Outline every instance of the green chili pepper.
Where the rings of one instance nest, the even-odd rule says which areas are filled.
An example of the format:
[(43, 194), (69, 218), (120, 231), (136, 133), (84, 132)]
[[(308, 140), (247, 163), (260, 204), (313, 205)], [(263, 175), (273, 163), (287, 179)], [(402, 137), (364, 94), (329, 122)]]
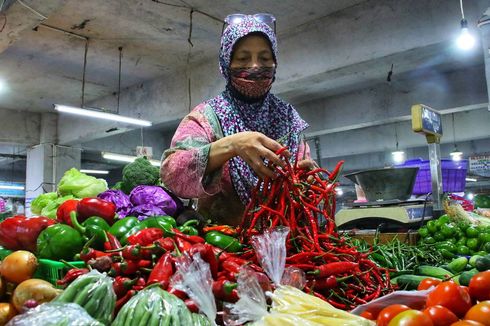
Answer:
[(170, 216), (152, 216), (160, 220), (162, 220), (166, 222), (172, 226), (173, 227), (177, 227), (177, 224), (174, 218)]
[(89, 239), (94, 238), (92, 246), (95, 249), (103, 249), (103, 245), (107, 240), (106, 232), (110, 227), (106, 221), (102, 218), (95, 216), (90, 217), (81, 224), (78, 221), (76, 212), (70, 212), (70, 220), (74, 228), (84, 236), (86, 241)]
[(177, 228), (178, 230), (185, 234), (192, 235), (197, 235), (199, 234), (198, 230), (195, 227), (191, 226), (184, 226), (184, 225)]
[(213, 245), (230, 252), (236, 252), (241, 250), (242, 246), (238, 240), (232, 237), (216, 231), (211, 231), (206, 234), (205, 237), (206, 242)]
[(110, 227), (109, 232), (117, 238), (120, 239), (134, 227), (139, 224), (139, 220), (135, 217), (129, 216), (120, 220), (115, 223)]
[(140, 224), (143, 228), (157, 228), (162, 229), (165, 233), (166, 236), (172, 234), (172, 228), (174, 227), (172, 223), (170, 222), (168, 218), (171, 218), (173, 221), (173, 218), (165, 216), (151, 216), (142, 221)]

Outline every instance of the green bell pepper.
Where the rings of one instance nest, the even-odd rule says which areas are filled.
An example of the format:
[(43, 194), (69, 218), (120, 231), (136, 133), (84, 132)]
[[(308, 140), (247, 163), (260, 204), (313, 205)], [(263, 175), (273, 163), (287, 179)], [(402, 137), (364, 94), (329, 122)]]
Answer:
[(205, 234), (205, 241), (210, 244), (230, 252), (237, 252), (241, 250), (242, 246), (239, 241), (235, 238), (224, 234), (217, 231), (212, 231)]
[(115, 236), (117, 239), (121, 239), (129, 231), (140, 223), (138, 219), (137, 218), (132, 216), (128, 216), (118, 221), (111, 226), (108, 232)]
[(85, 242), (92, 238), (94, 238), (92, 242), (92, 248), (102, 250), (104, 244), (107, 240), (106, 231), (108, 231), (110, 227), (108, 223), (101, 217), (95, 216), (90, 217), (81, 224), (78, 221), (75, 212), (70, 212), (70, 220), (74, 228), (79, 232), (85, 237)]
[(162, 229), (165, 233), (166, 236), (173, 234), (172, 229), (174, 227), (172, 223), (168, 222), (168, 220), (166, 216), (150, 216), (141, 222), (140, 224), (144, 229), (149, 228), (157, 228)]
[(43, 230), (39, 235), (37, 239), (37, 257), (55, 260), (65, 259), (63, 260), (72, 260), (75, 255), (81, 251), (84, 243), (82, 236), (76, 229), (64, 224), (54, 224)]

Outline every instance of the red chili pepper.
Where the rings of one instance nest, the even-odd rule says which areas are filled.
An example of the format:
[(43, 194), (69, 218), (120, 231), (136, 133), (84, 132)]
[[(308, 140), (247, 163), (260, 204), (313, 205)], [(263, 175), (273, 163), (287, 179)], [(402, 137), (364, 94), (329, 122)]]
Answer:
[(330, 181), (333, 181), (337, 179), (339, 173), (340, 173), (342, 166), (344, 162), (342, 159), (341, 161), (339, 161), (333, 171), (330, 173), (329, 178)]
[(162, 255), (154, 267), (148, 278), (147, 284), (159, 283), (162, 288), (165, 289), (169, 286), (170, 277), (174, 274), (173, 258), (169, 252)]
[(177, 239), (179, 238), (189, 242), (192, 244), (199, 243), (205, 243), (205, 239), (199, 236), (188, 235), (183, 233), (179, 230), (175, 228), (172, 229), (172, 230), (174, 234)]
[(213, 278), (217, 277), (218, 270), (219, 268), (218, 264), (218, 260), (214, 254), (213, 250), (213, 246), (209, 244), (203, 244), (197, 243), (199, 244), (195, 244), (190, 248), (189, 253), (193, 256), (194, 254), (199, 253), (202, 259), (209, 264), (211, 273)]
[(216, 281), (213, 281), (212, 288), (213, 293), (216, 299), (229, 302), (234, 302), (238, 301), (239, 297), (236, 289), (238, 284), (237, 283), (233, 283), (229, 281), (226, 279), (220, 279)]
[(140, 268), (139, 263), (133, 260), (124, 260), (124, 261), (120, 263), (120, 269), (122, 274), (127, 275), (134, 275), (139, 269)]
[(175, 243), (173, 239), (168, 237), (166, 238), (162, 238), (155, 241), (154, 244), (159, 247), (165, 250), (166, 251), (173, 251), (175, 248)]
[(100, 257), (107, 256), (111, 256), (111, 253), (107, 253), (93, 249), (94, 248), (84, 247), (80, 253), (80, 259), (86, 263), (90, 260), (92, 259), (96, 259)]
[(143, 246), (146, 246), (151, 244), (155, 241), (161, 238), (163, 238), (164, 234), (164, 230), (157, 228), (148, 228), (141, 230), (132, 235), (127, 238), (127, 242), (132, 245), (139, 244)]
[(217, 231), (224, 234), (234, 236), (238, 233), (237, 232), (236, 228), (226, 225), (217, 225), (215, 226), (208, 226), (203, 228), (203, 233), (207, 233), (211, 231)]
[(360, 265), (354, 262), (344, 261), (346, 262), (334, 262), (317, 266), (316, 270), (308, 272), (308, 274), (315, 275), (319, 277), (327, 277), (331, 275), (338, 275), (351, 272)]
[(72, 226), (70, 215), (72, 212), (76, 212), (77, 210), (78, 203), (79, 201), (75, 199), (69, 199), (62, 203), (58, 208), (56, 213), (57, 219), (58, 222), (66, 224)]
[(194, 313), (198, 313), (199, 311), (199, 309), (197, 305), (194, 300), (190, 299), (186, 299), (184, 302), (187, 307), (189, 310), (190, 311)]
[[(106, 231), (107, 240), (108, 241), (104, 243), (104, 249), (107, 251), (111, 250), (113, 251), (117, 251), (117, 249), (122, 249), (122, 246), (118, 239), (113, 235), (110, 233)], [(118, 254), (121, 255), (121, 253)]]
[(192, 248), (192, 243), (188, 241), (187, 241), (180, 237), (176, 237), (175, 241), (178, 249), (181, 253), (186, 252)]
[(80, 276), (85, 274), (89, 272), (89, 269), (85, 268), (70, 268), (65, 275), (62, 280), (57, 280), (56, 283), (57, 285), (61, 285), (65, 286), (70, 284), (73, 281)]
[(136, 281), (131, 279), (127, 277), (120, 276), (116, 276), (114, 279), (113, 284), (113, 288), (117, 298), (121, 298), (122, 297), (128, 292), (135, 283)]
[(27, 218), (21, 214), (16, 216), (10, 217), (4, 220), (0, 224), (0, 245), (9, 250), (28, 250), (35, 253), (37, 244), (36, 242), (39, 235), (45, 228), (56, 223), (55, 220), (44, 217), (35, 217)]
[(138, 244), (134, 244), (136, 245), (128, 245), (124, 246), (121, 252), (123, 258), (126, 259), (132, 260), (145, 259), (150, 259), (152, 253), (150, 249), (148, 248), (144, 248), (140, 245)]
[(117, 314), (124, 304), (129, 301), (129, 299), (137, 293), (137, 291), (133, 290), (129, 290), (125, 295), (116, 301), (115, 310), (115, 314)]
[(113, 225), (116, 211), (116, 206), (111, 202), (107, 201), (97, 198), (83, 198), (78, 202), (77, 209), (77, 213), (78, 221), (82, 222), (86, 219), (92, 216), (97, 216), (102, 218), (107, 221), (108, 225)]
[(169, 285), (169, 288), (168, 286), (167, 290), (169, 293), (174, 295), (180, 299), (183, 300), (187, 299), (188, 297), (186, 293), (180, 290), (176, 289)]
[(133, 289), (139, 291), (145, 288), (146, 284), (146, 280), (142, 277), (138, 277), (140, 278), (135, 279), (135, 284), (133, 285)]

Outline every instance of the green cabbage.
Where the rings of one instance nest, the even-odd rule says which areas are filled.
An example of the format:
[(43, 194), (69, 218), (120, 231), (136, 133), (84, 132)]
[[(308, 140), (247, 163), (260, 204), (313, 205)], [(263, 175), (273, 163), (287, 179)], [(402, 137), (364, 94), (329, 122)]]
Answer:
[(100, 193), (104, 192), (108, 189), (107, 182), (103, 179), (98, 179), (92, 176), (89, 176), (81, 172), (74, 168), (73, 168), (65, 172), (58, 185), (58, 192), (61, 196), (72, 195), (78, 198), (95, 197)]
[(42, 194), (41, 194), (34, 199), (31, 203), (31, 212), (35, 214), (41, 214), (43, 208), (45, 207), (51, 202), (57, 199), (58, 197), (57, 193), (55, 192), (50, 192)]
[(66, 196), (60, 197), (50, 202), (43, 208), (41, 212), (41, 216), (44, 216), (49, 218), (56, 219), (56, 215), (58, 207), (67, 200), (76, 198), (72, 195), (68, 195)]

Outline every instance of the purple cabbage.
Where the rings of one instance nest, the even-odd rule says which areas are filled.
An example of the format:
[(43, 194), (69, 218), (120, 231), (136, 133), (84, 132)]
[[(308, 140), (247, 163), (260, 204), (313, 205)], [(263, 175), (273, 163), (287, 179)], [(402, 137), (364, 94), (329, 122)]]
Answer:
[(130, 212), (130, 215), (133, 216), (137, 217), (139, 220), (143, 220), (151, 216), (157, 216), (168, 215), (162, 208), (155, 206), (151, 204), (141, 204), (143, 205), (133, 206), (133, 207)]
[(98, 195), (97, 197), (104, 200), (114, 203), (116, 206), (116, 211), (119, 216), (119, 218), (123, 218), (129, 215), (133, 205), (132, 204), (129, 197), (123, 191), (119, 190), (106, 190)]
[[(169, 215), (173, 216), (176, 212), (178, 207), (176, 202), (163, 188), (156, 186), (141, 185), (134, 188), (131, 192), (129, 198), (134, 207), (131, 213), (136, 216), (134, 212), (136, 207), (145, 206), (137, 209), (136, 212), (155, 212), (160, 211), (164, 213), (152, 214), (153, 215)], [(150, 209), (150, 205), (156, 207), (155, 209)], [(148, 216), (152, 216), (145, 213), (141, 215)]]

